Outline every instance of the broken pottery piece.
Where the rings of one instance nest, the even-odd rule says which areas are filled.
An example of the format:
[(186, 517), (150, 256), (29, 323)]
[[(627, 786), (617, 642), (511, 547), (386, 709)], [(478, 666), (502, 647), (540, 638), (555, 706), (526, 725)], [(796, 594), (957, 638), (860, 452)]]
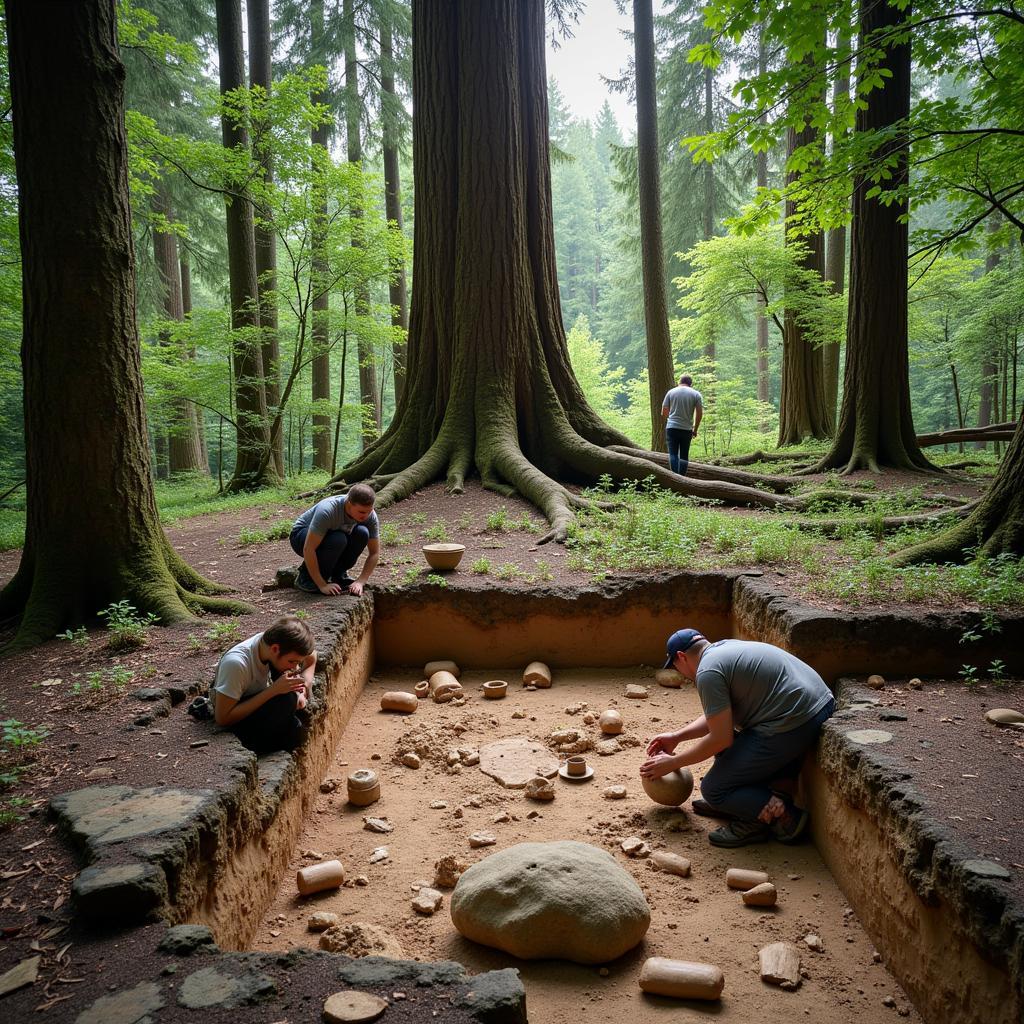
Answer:
[(555, 795), (555, 791), (550, 781), (538, 775), (526, 784), (525, 791), (526, 798), (539, 801), (550, 801), (554, 799)]
[(492, 700), (502, 699), (506, 696), (508, 685), (507, 681), (499, 680), (491, 680), (484, 683), (482, 688), (484, 698)]
[(383, 846), (374, 849), (370, 856), (369, 861), (372, 864), (379, 863), (390, 858), (390, 853), (388, 846)]
[(796, 989), (801, 984), (800, 965), (800, 954), (797, 947), (788, 942), (776, 942), (764, 947), (759, 951), (760, 975), (762, 980), (789, 990)]
[(441, 670), (432, 674), (428, 679), (431, 698), (436, 703), (444, 703), (456, 696), (461, 696), (463, 692), (462, 687), (457, 678), (451, 673), (446, 670)]
[(666, 851), (660, 850), (653, 854), (651, 860), (655, 867), (664, 872), (682, 877), (689, 877), (691, 870), (691, 864), (690, 860), (677, 854)]
[(349, 802), (357, 806), (367, 806), (377, 801), (381, 792), (379, 779), (376, 773), (368, 769), (359, 769), (348, 776), (347, 784), (348, 798)]
[(674, 668), (656, 670), (655, 679), (658, 685), (667, 688), (680, 688), (682, 683), (682, 676)]
[(300, 895), (308, 895), (328, 889), (340, 887), (344, 881), (344, 868), (339, 860), (334, 859), (299, 869), (296, 875), (296, 884)]
[(388, 834), (394, 831), (394, 826), (387, 818), (367, 817), (363, 817), (364, 829), (371, 832), (379, 834)]
[(415, 684), (414, 691), (418, 699), (423, 699), (429, 696), (429, 683), (427, 679), (425, 679)]
[(646, 960), (642, 967), (639, 978), (639, 985), (643, 991), (653, 994), (685, 999), (698, 999), (712, 1001), (720, 999), (725, 980), (720, 968), (714, 965), (652, 956)]
[(607, 735), (617, 735), (621, 733), (623, 729), (623, 720), (621, 715), (617, 710), (609, 709), (600, 714), (599, 723), (602, 732)]
[(418, 706), (418, 699), (415, 694), (402, 691), (390, 691), (384, 693), (381, 698), (381, 710), (386, 711), (395, 711), (407, 714), (415, 712)]
[(538, 688), (550, 688), (552, 684), (552, 677), (550, 668), (545, 664), (538, 661), (530, 663), (523, 672), (523, 682), (527, 685), (532, 685)]
[(646, 857), (651, 853), (650, 848), (647, 843), (638, 837), (627, 837), (621, 842), (620, 847), (627, 856), (634, 858), (642, 858)]
[(763, 882), (743, 892), (741, 897), (744, 904), (749, 906), (764, 907), (774, 906), (777, 901), (777, 889), (771, 882)]
[(484, 832), (477, 832), (469, 835), (469, 844), (471, 848), (480, 848), (496, 844), (497, 840), (493, 834)]
[(607, 787), (603, 790), (602, 795), (605, 799), (613, 800), (624, 799), (627, 795), (627, 788), (623, 785), (612, 785)]
[(688, 799), (693, 790), (693, 779), (692, 772), (687, 768), (681, 768), (658, 778), (642, 778), (641, 782), (646, 793), (654, 802), (667, 806), (678, 806)]
[(756, 886), (770, 881), (769, 875), (763, 871), (741, 868), (729, 868), (726, 873), (726, 882), (729, 888), (746, 891)]
[(809, 933), (804, 936), (803, 940), (808, 949), (819, 953), (824, 951), (822, 940), (817, 934)]

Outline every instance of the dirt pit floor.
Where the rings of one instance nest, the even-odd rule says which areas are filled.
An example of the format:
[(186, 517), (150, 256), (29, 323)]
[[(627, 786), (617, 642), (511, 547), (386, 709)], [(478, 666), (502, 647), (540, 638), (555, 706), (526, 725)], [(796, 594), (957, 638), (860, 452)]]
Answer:
[[(576, 1024), (580, 1021), (714, 1020), (765, 1024), (802, 1019), (817, 1022), (921, 1020), (878, 956), (813, 846), (770, 843), (726, 851), (711, 847), (705, 835), (718, 824), (682, 809), (657, 806), (644, 794), (638, 772), (647, 738), (696, 718), (700, 707), (691, 685), (677, 690), (659, 688), (650, 669), (559, 670), (550, 690), (523, 691), (520, 670), (464, 672), (465, 705), (420, 703), (409, 716), (380, 712), (380, 697), (386, 690), (411, 689), (420, 677), (388, 670), (372, 677), (360, 697), (328, 776), (339, 788), (319, 796), (276, 897), (252, 942), (253, 949), (317, 948), (320, 936), (307, 930), (307, 920), (316, 910), (337, 913), (343, 922), (374, 923), (390, 932), (410, 960), (457, 960), (473, 972), (512, 966), (521, 971), (530, 1020), (542, 1024)], [(419, 884), (432, 884), (435, 861), (450, 854), (470, 864), (515, 843), (575, 839), (607, 849), (640, 885), (651, 908), (652, 922), (642, 945), (612, 963), (587, 966), (561, 961), (524, 961), (461, 938), (450, 920), (448, 889), (441, 907), (431, 918), (415, 913), (410, 903)], [(501, 738), (523, 736), (542, 742), (560, 759), (549, 736), (555, 730), (578, 729), (585, 744), (604, 739), (597, 724), (584, 724), (584, 714), (617, 707), (626, 722), (620, 750), (612, 755), (585, 754), (596, 771), (588, 782), (554, 781), (557, 796), (550, 804), (526, 800), (522, 790), (505, 789), (474, 767), (448, 767), (447, 756), (456, 747), (474, 751)], [(721, 1004), (674, 1000), (642, 994), (637, 982), (641, 964), (651, 955), (719, 964), (726, 978)], [(792, 993), (761, 982), (758, 970), (758, 949), (780, 939), (800, 947), (804, 980)], [(749, 907), (724, 882), (730, 866), (765, 870), (779, 889), (779, 902), (773, 910)], [(340, 858), (347, 874), (344, 888), (304, 898), (297, 894), (295, 871), (322, 858)], [(692, 860), (692, 875), (686, 879), (656, 871), (648, 859), (628, 859), (619, 844), (631, 835)], [(347, 804), (345, 779), (356, 768), (372, 768), (381, 777), (382, 799), (366, 809)], [(507, 679), (509, 696), (499, 701), (483, 700), (480, 686), (488, 679)], [(365, 829), (363, 818), (387, 818), (394, 831), (380, 835)], [(401, 766), (400, 754), (414, 746), (423, 754), (419, 769)], [(497, 838), (494, 846), (470, 849), (469, 835), (487, 831)], [(645, 701), (625, 698), (628, 683), (646, 684), (651, 695)], [(602, 791), (613, 783), (627, 786), (626, 799), (605, 800)], [(375, 849), (387, 846), (388, 858), (370, 863)], [(809, 934), (820, 938), (820, 951), (804, 943)]]

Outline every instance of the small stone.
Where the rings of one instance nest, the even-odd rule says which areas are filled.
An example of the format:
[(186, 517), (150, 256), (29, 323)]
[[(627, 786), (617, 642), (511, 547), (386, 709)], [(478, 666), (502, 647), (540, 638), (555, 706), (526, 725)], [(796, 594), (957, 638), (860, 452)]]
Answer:
[(846, 738), (855, 743), (862, 745), (870, 745), (881, 744), (889, 742), (893, 739), (893, 734), (883, 730), (864, 729), (860, 730), (852, 730), (845, 733)]
[(651, 863), (658, 869), (664, 872), (682, 877), (688, 877), (691, 872), (691, 861), (677, 854), (666, 851), (656, 851), (651, 858)]
[(380, 834), (387, 834), (394, 831), (394, 827), (387, 818), (364, 817), (364, 830)]
[(365, 887), (369, 885), (369, 880), (367, 876), (363, 875), (358, 875), (352, 880), (356, 886)]
[(458, 750), (452, 749), (447, 752), (446, 759), (447, 766), (453, 766), (461, 762), (461, 757)]
[(383, 846), (375, 849), (371, 854), (369, 860), (371, 864), (382, 862), (390, 857), (390, 852), (388, 846)]
[(421, 758), (414, 752), (408, 752), (403, 755), (400, 762), (405, 766), (412, 769), (417, 769), (421, 767)]
[(479, 795), (472, 795), (465, 801), (464, 806), (475, 808), (481, 808), (483, 804), (482, 799)]
[(445, 801), (441, 800), (433, 800), (429, 805), (430, 809), (439, 810), (446, 809), (448, 805)]
[(469, 844), (471, 848), (478, 848), (495, 845), (497, 840), (493, 834), (484, 832), (477, 832), (469, 835)]
[(886, 683), (885, 678), (877, 674), (868, 675), (866, 682), (868, 687), (877, 690), (879, 690), (885, 687)]
[(511, 717), (514, 719), (526, 719), (526, 713), (518, 708), (517, 710), (512, 713)]
[(610, 973), (609, 969), (606, 967), (601, 967), (598, 971), (599, 976), (604, 977), (608, 977)]
[(890, 995), (886, 995), (882, 1000), (882, 1005), (891, 1008), (895, 1008), (896, 1004), (894, 997)]
[(585, 710), (587, 706), (587, 704), (583, 702), (577, 702), (567, 706), (564, 709), (565, 714), (572, 716), (579, 714)]
[(412, 906), (415, 912), (425, 916), (431, 916), (438, 910), (443, 901), (443, 893), (433, 888), (425, 887), (420, 889), (412, 901)]
[(625, 697), (629, 699), (644, 700), (648, 699), (649, 695), (649, 688), (636, 684), (627, 684), (625, 691)]
[(542, 817), (539, 811), (535, 810), (531, 810), (526, 816), (528, 820), (534, 820)]
[(801, 879), (803, 875), (797, 874), (790, 874), (787, 876), (790, 881), (796, 881)]
[(595, 724), (598, 720), (598, 716), (593, 712), (587, 712), (583, 717), (583, 722), (587, 725), (591, 725)]
[(538, 776), (528, 782), (525, 788), (524, 795), (529, 799), (540, 801), (552, 801), (555, 797), (555, 791), (553, 785), (548, 779)]
[(764, 882), (757, 885), (743, 892), (741, 897), (744, 904), (750, 906), (763, 907), (774, 906), (777, 901), (777, 889), (771, 882)]
[(462, 807), (457, 807), (453, 813), (453, 816), (457, 819), (462, 819), (464, 816), (464, 811)]
[(604, 789), (602, 794), (605, 799), (612, 800), (624, 799), (627, 795), (626, 786), (617, 784), (609, 786)]
[(321, 793), (331, 793), (336, 791), (338, 787), (338, 780), (331, 778), (323, 780), (320, 784), (319, 789)]
[(648, 856), (651, 851), (647, 843), (638, 837), (629, 837), (620, 842), (620, 847), (626, 855), (632, 858), (643, 858)]
[(307, 922), (307, 927), (309, 931), (316, 932), (321, 932), (340, 923), (340, 919), (338, 915), (333, 913), (321, 911), (315, 913), (310, 916)]
[(200, 740), (192, 741), (189, 745), (191, 749), (198, 749), (209, 745), (209, 740)]
[(92, 769), (84, 776), (88, 779), (107, 779), (115, 777), (115, 770), (108, 766), (103, 766)]
[(468, 767), (478, 765), (480, 761), (480, 754), (476, 751), (470, 751), (463, 759), (462, 763)]
[(597, 742), (594, 747), (595, 752), (600, 756), (609, 756), (618, 752), (620, 748), (617, 740), (613, 739), (608, 739)]
[(908, 685), (911, 689), (920, 690), (923, 688), (923, 681), (919, 678), (915, 677), (910, 679)]
[(1016, 710), (1003, 708), (989, 709), (985, 714), (985, 720), (992, 724), (1003, 726), (1012, 725), (1020, 723), (1024, 723), (1024, 713)]
[(803, 940), (806, 946), (811, 950), (815, 952), (823, 952), (823, 945), (819, 936), (813, 933), (809, 933), (804, 936)]
[(494, 816), (493, 823), (499, 824), (502, 823), (508, 823), (511, 819), (509, 813), (505, 811), (503, 811)]
[(879, 716), (879, 721), (888, 722), (892, 721), (896, 722), (908, 720), (905, 713), (894, 710), (888, 710), (880, 712)]
[(369, 993), (356, 991), (337, 992), (328, 997), (323, 1006), (323, 1020), (328, 1024), (355, 1024), (377, 1020), (390, 1005), (383, 999)]
[(882, 961), (882, 955), (876, 950), (872, 950), (872, 962), (879, 965)]
[(382, 755), (378, 753), (373, 753), (375, 754), (372, 754), (370, 759), (374, 761), (378, 761), (382, 759)]
[(433, 885), (437, 888), (454, 888), (459, 878), (469, 865), (452, 855), (446, 855), (436, 862)]

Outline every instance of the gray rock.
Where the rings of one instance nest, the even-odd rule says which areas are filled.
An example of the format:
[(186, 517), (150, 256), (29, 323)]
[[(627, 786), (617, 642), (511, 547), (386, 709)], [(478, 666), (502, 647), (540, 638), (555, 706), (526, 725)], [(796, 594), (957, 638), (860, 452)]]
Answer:
[(270, 977), (258, 971), (248, 970), (236, 976), (212, 967), (207, 967), (194, 972), (185, 978), (181, 985), (177, 999), (179, 1005), (188, 1009), (204, 1009), (215, 1007), (230, 1009), (251, 1004), (276, 995), (278, 987)]
[(880, 711), (879, 720), (885, 722), (892, 722), (907, 721), (907, 716), (905, 713), (893, 710)]
[(525, 788), (528, 782), (537, 775), (549, 777), (557, 773), (558, 761), (552, 758), (549, 750), (542, 744), (526, 737), (518, 736), (497, 741), (480, 749), (479, 769), (506, 788), (515, 789)]
[(472, 978), (472, 983), (462, 993), (453, 997), (453, 1004), (470, 1010), (475, 1020), (489, 1024), (527, 1024), (525, 990), (515, 968), (488, 971)]
[(152, 982), (144, 982), (132, 988), (101, 997), (92, 1004), (75, 1018), (75, 1024), (136, 1024), (148, 1015), (161, 1009), (165, 1005), (159, 986)]
[(439, 909), (443, 901), (443, 894), (434, 888), (428, 887), (422, 887), (413, 899), (412, 904), (414, 911), (425, 916), (431, 916)]
[(463, 965), (449, 961), (444, 961), (422, 964), (414, 961), (389, 959), (371, 956), (357, 959), (340, 967), (337, 978), (346, 984), (356, 988), (379, 988), (411, 984), (421, 987), (457, 984), (465, 981), (466, 973)]
[(1008, 880), (1012, 877), (1010, 871), (1002, 865), (993, 861), (982, 859), (970, 859), (963, 861), (962, 868), (968, 873), (977, 877)]
[(136, 699), (145, 702), (150, 702), (161, 701), (167, 699), (168, 695), (165, 689), (154, 687), (142, 687), (133, 692), (132, 696)]
[(167, 878), (159, 868), (151, 864), (135, 862), (130, 864), (94, 865), (83, 870), (72, 884), (72, 899), (77, 913), (93, 921), (114, 922), (140, 921), (165, 904), (168, 898)]
[(650, 911), (642, 892), (631, 876), (604, 850), (575, 840), (549, 843), (522, 843), (495, 854), (469, 867), (461, 876), (450, 901), (451, 917), (457, 929), (467, 938), (526, 959), (559, 958), (582, 963), (601, 963), (616, 958), (641, 941), (650, 924)]
[(206, 953), (217, 952), (219, 948), (209, 927), (202, 925), (186, 925), (171, 926), (166, 932), (158, 947), (159, 951), (179, 955), (188, 955), (194, 952), (201, 952)]
[(893, 738), (893, 734), (884, 730), (864, 729), (852, 730), (845, 733), (846, 737), (853, 742), (862, 745), (869, 745), (880, 744), (890, 742)]

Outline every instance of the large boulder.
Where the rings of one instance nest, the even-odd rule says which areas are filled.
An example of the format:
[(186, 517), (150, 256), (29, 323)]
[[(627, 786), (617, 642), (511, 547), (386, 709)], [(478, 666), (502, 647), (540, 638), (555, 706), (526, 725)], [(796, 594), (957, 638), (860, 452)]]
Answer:
[(561, 958), (580, 963), (601, 963), (615, 959), (641, 942), (650, 924), (650, 910), (640, 887), (609, 853), (594, 846), (573, 840), (547, 843), (522, 843), (501, 851), (469, 867), (460, 877), (450, 900), (451, 917), (458, 931), (469, 939), (525, 959)]

